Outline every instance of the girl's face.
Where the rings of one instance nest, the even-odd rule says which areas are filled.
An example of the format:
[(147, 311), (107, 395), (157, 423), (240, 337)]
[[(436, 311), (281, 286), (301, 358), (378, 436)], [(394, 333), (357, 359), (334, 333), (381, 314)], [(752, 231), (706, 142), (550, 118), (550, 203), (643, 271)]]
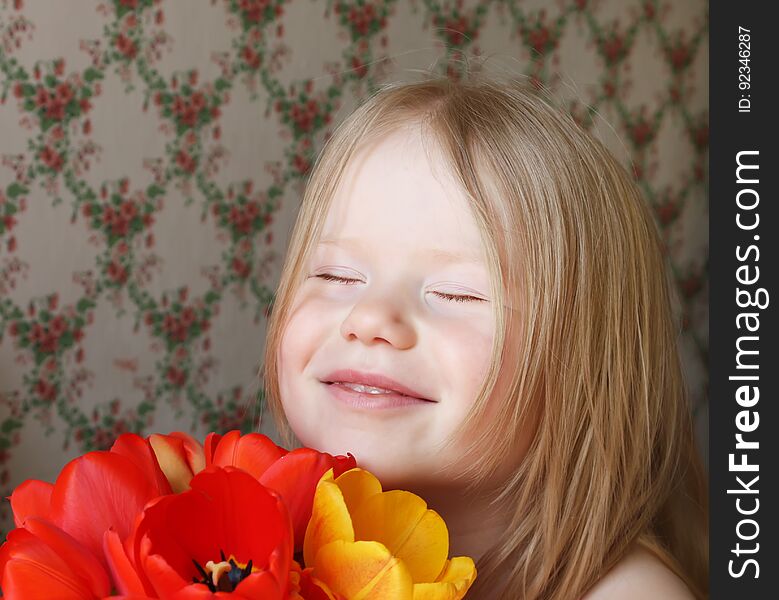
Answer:
[[(306, 268), (306, 278), (295, 298), (279, 351), (279, 379), (282, 403), (292, 429), (304, 445), (334, 454), (353, 453), (360, 465), (375, 473), (386, 486), (446, 482), (452, 474), (434, 473), (445, 461), (457, 458), (457, 448), (444, 455), (438, 447), (462, 421), (475, 400), (488, 368), (494, 332), (487, 261), (477, 225), (469, 211), (466, 198), (447, 175), (447, 168), (431, 144), (427, 154), (418, 128), (408, 128), (385, 136), (357, 153), (347, 169), (327, 214), (320, 241)], [(360, 373), (384, 376), (427, 400), (352, 392), (332, 380), (344, 380), (343, 370), (355, 371), (357, 382), (365, 379)], [(390, 387), (392, 382), (372, 382), (375, 387)]]

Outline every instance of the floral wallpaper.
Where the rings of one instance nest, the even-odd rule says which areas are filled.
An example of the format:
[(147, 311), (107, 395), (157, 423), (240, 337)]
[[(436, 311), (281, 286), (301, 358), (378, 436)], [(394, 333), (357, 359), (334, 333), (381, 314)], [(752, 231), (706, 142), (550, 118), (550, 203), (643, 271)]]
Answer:
[[(428, 70), (457, 77), (466, 63), (481, 56), (497, 74), (524, 76), (551, 89), (583, 126), (593, 131), (630, 169), (656, 213), (677, 287), (682, 330), (679, 342), (703, 450), (707, 439), (708, 6), (704, 0), (328, 0), (0, 0), (0, 491), (4, 497), (27, 477), (52, 480), (67, 460), (90, 449), (106, 448), (119, 433), (185, 430), (201, 437), (206, 430), (257, 429), (274, 436), (258, 378), (268, 310), (310, 165), (334, 126), (366, 95), (384, 82), (415, 79)], [(0, 533), (9, 530), (10, 510), (5, 501), (0, 512)]]

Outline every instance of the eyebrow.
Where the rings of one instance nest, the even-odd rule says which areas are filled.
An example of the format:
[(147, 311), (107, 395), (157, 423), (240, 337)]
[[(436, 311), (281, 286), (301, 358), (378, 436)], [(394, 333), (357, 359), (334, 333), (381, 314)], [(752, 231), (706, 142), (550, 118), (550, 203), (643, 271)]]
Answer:
[[(482, 259), (471, 254), (464, 254), (439, 248), (429, 248), (422, 251), (433, 259), (443, 262), (456, 262), (478, 264), (482, 264)], [(346, 246), (359, 247), (364, 249), (367, 245), (362, 238), (353, 238), (330, 239), (323, 239), (318, 242), (319, 245), (332, 245), (341, 247)]]

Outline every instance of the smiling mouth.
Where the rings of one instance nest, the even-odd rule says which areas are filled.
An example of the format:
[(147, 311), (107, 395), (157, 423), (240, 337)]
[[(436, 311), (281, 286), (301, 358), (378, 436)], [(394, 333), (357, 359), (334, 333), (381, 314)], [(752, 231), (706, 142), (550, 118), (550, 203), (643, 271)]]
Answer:
[(340, 382), (333, 382), (323, 381), (335, 398), (342, 402), (355, 408), (366, 409), (386, 409), (406, 407), (416, 405), (425, 405), (434, 404), (433, 401), (413, 396), (406, 395), (396, 391), (388, 390), (379, 392), (361, 391), (366, 388), (371, 389), (371, 386)]
[(421, 400), (425, 400), (425, 399), (401, 393), (397, 391), (364, 384), (345, 382), (335, 382), (323, 382), (329, 385), (337, 385), (342, 386), (356, 392), (366, 394), (373, 396), (394, 395)]

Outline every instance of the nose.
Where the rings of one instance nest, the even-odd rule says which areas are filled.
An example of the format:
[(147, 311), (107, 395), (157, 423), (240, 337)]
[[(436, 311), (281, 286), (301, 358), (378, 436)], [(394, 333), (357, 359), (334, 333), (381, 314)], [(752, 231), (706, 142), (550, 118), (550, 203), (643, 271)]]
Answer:
[(406, 349), (411, 347), (416, 343), (417, 335), (408, 310), (401, 302), (394, 301), (385, 295), (368, 293), (362, 297), (352, 309), (341, 325), (341, 335), (348, 341), (357, 339), (368, 345), (384, 342), (390, 344), (398, 349)]

